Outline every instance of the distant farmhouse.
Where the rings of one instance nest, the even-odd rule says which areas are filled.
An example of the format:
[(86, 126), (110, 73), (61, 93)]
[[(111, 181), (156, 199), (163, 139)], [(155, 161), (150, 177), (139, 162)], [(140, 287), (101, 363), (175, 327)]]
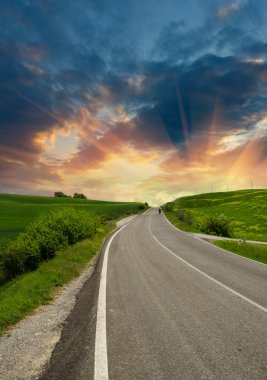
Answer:
[(62, 192), (55, 192), (54, 195), (56, 197), (66, 197), (66, 195)]

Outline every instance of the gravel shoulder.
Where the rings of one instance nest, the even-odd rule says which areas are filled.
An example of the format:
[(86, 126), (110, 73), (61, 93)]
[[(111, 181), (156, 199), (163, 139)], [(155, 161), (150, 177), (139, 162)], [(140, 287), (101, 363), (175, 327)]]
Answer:
[(39, 307), (30, 315), (17, 324), (4, 335), (0, 339), (0, 379), (7, 380), (30, 380), (37, 379), (48, 362), (51, 356), (53, 349), (60, 338), (62, 329), (65, 321), (75, 304), (77, 296), (82, 287), (92, 274), (96, 265), (99, 255), (96, 255), (87, 268), (82, 272), (80, 276), (61, 289), (57, 294), (55, 298), (50, 304)]

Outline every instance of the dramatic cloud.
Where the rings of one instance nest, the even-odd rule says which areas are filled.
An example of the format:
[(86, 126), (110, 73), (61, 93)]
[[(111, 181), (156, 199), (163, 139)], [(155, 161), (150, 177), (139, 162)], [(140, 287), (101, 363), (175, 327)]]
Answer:
[(66, 192), (82, 191), (92, 198), (146, 200), (152, 203), (160, 203), (183, 194), (210, 190), (214, 177), (213, 189), (225, 190), (225, 183), (232, 188), (247, 187), (252, 177), (256, 186), (266, 187), (267, 61), (266, 26), (267, 8), (264, 0), (210, 1), (191, 0), (182, 5), (170, 0), (163, 5), (150, 0), (146, 2), (128, 0), (124, 2), (101, 0), (95, 2), (66, 0), (63, 5), (54, 1), (38, 2), (28, 0), (2, 1), (1, 3), (0, 72), (1, 91), (0, 96), (0, 191), (17, 192), (51, 193), (58, 188)]

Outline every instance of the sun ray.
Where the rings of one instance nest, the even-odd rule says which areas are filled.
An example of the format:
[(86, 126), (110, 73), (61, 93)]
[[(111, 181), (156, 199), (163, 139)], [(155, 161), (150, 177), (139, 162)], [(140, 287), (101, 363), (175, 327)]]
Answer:
[(179, 89), (178, 82), (176, 77), (175, 75), (175, 80), (176, 94), (179, 110), (181, 119), (181, 123), (183, 132), (185, 145), (186, 149), (186, 155), (189, 160), (190, 160), (191, 155), (190, 146), (190, 136), (187, 121), (183, 105), (183, 103), (180, 90)]
[(260, 130), (256, 128), (255, 129), (254, 133), (251, 134), (249, 142), (247, 143), (241, 151), (230, 170), (230, 175), (233, 176), (238, 176), (239, 173), (243, 172), (244, 168), (249, 168), (254, 163), (258, 161), (262, 154), (262, 149), (264, 148), (259, 149), (259, 147), (256, 148), (256, 142), (258, 139), (260, 135)]
[(50, 111), (49, 111), (45, 108), (41, 106), (35, 102), (34, 102), (29, 98), (22, 94), (16, 90), (10, 87), (8, 87), (10, 91), (11, 91), (34, 106), (40, 110), (44, 113), (51, 117), (52, 119), (62, 126), (64, 126), (64, 122), (56, 115)]
[(216, 132), (220, 124), (218, 114), (219, 116), (219, 101), (217, 96), (214, 104), (214, 108), (211, 120), (209, 132), (207, 134), (208, 138), (207, 140), (207, 144), (205, 154), (206, 159), (205, 164), (208, 165), (212, 163), (211, 161), (212, 159), (211, 152), (214, 146), (216, 146), (217, 140)]

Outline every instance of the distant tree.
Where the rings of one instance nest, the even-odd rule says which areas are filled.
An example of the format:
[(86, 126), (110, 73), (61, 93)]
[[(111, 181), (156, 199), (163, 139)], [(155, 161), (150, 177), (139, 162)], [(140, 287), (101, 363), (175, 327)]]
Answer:
[(140, 212), (146, 210), (150, 207), (147, 202), (145, 202), (143, 203), (138, 205), (137, 210)]
[(73, 198), (86, 199), (88, 198), (82, 193), (74, 193)]

